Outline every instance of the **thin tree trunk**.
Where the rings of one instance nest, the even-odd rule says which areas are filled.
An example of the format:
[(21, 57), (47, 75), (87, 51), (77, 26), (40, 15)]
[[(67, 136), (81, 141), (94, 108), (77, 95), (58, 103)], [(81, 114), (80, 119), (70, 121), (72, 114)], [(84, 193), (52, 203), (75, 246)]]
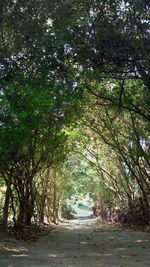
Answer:
[(44, 223), (44, 212), (46, 197), (46, 195), (42, 196), (42, 197), (40, 205), (39, 219), (39, 223), (41, 224)]
[(8, 220), (9, 210), (9, 206), (11, 194), (11, 184), (9, 183), (7, 183), (6, 195), (5, 196), (5, 201), (3, 209), (3, 218), (2, 227), (4, 232), (7, 232), (8, 228)]

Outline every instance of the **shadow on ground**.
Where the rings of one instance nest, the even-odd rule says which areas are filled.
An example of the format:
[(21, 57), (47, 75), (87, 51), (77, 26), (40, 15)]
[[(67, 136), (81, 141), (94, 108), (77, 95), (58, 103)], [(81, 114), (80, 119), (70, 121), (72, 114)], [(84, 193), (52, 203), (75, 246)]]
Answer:
[(99, 224), (96, 219), (91, 219), (87, 216), (79, 216), (79, 217), (57, 227), (51, 232), (48, 235), (41, 238), (35, 243), (27, 243), (16, 240), (10, 237), (3, 236), (0, 243), (0, 267), (43, 267), (78, 267), (115, 266), (123, 267), (128, 266), (150, 266), (150, 233), (138, 232), (131, 231), (111, 226), (103, 225)]

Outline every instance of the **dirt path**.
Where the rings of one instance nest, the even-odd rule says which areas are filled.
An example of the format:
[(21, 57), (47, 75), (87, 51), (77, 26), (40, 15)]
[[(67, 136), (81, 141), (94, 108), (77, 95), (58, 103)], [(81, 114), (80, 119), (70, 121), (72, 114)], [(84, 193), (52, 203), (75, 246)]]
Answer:
[(0, 243), (0, 267), (68, 267), (77, 267), (116, 266), (124, 267), (137, 266), (143, 267), (144, 266), (150, 266), (150, 233), (129, 231), (127, 230), (123, 231), (122, 229), (97, 224), (95, 220), (74, 220), (57, 228), (48, 235), (41, 238), (35, 243), (30, 244), (16, 240), (10, 237), (1, 236)]

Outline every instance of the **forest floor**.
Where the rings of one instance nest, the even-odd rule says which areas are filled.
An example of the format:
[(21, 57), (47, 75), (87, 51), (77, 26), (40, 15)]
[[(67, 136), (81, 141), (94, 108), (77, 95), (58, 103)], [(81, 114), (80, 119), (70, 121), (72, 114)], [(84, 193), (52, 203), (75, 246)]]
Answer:
[(121, 266), (119, 267), (132, 266), (150, 266), (150, 233), (139, 231), (135, 231), (111, 225), (100, 224), (96, 219), (91, 219), (87, 217), (80, 217), (62, 224), (49, 231), (46, 235), (41, 237), (35, 242), (25, 242), (17, 240), (10, 236), (0, 233), (0, 267), (68, 267), (85, 267), (108, 266)]

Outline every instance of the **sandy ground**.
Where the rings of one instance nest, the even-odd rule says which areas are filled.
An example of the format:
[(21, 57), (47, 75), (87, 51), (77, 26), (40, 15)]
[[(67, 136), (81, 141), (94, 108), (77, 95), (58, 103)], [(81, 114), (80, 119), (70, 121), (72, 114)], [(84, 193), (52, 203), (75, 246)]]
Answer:
[(41, 237), (36, 243), (26, 243), (22, 241), (18, 241), (11, 237), (5, 236), (4, 234), (0, 234), (0, 267), (61, 267), (76, 267), (111, 266), (129, 267), (132, 266), (150, 266), (150, 233), (125, 230), (116, 227), (101, 225), (97, 223), (95, 219), (79, 218), (55, 228), (53, 231), (46, 236)]

